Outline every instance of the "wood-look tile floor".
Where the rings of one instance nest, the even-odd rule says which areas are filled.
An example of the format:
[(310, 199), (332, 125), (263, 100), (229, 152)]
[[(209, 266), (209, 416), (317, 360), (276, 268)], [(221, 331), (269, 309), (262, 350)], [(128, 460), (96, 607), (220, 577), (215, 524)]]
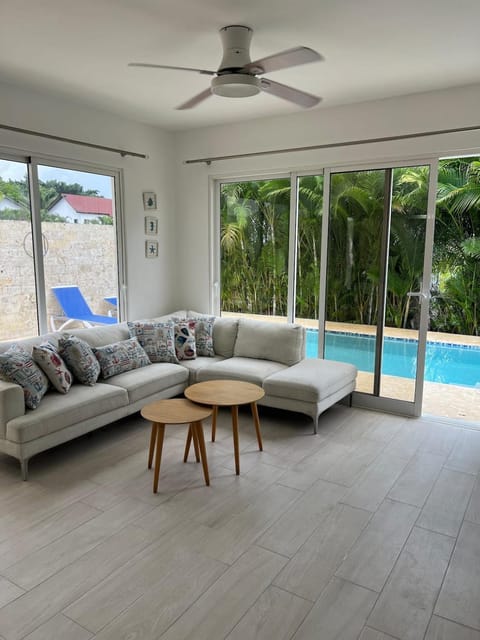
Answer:
[(469, 425), (447, 424), (424, 419), (412, 420), (338, 405), (321, 416), (318, 435), (313, 437), (311, 421), (300, 415), (261, 409), (264, 452), (258, 452), (250, 413), (240, 412), (241, 476), (235, 477), (229, 412), (220, 411), (217, 443), (206, 442), (212, 486), (205, 487), (200, 464), (182, 462), (186, 429), (167, 428), (158, 495), (152, 493), (152, 471), (146, 470), (149, 425), (136, 415), (31, 459), (29, 482), (21, 482), (17, 461), (0, 455), (0, 640), (31, 640), (290, 640), (480, 640), (480, 431)]

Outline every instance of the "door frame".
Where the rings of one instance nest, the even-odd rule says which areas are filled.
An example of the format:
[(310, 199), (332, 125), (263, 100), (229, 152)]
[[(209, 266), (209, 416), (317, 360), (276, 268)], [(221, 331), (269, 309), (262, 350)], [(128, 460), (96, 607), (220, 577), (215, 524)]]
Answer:
[[(324, 357), (325, 340), (326, 290), (328, 259), (328, 242), (330, 203), (330, 187), (332, 174), (371, 170), (384, 170), (414, 166), (430, 166), (427, 202), (423, 270), (422, 285), (419, 292), (420, 302), (420, 319), (418, 333), (417, 361), (414, 398), (413, 402), (355, 391), (352, 396), (352, 405), (359, 407), (384, 411), (414, 417), (421, 416), (422, 408), (427, 336), (429, 317), (429, 305), (435, 218), (438, 165), (438, 156), (427, 157), (391, 162), (369, 163), (359, 163), (354, 165), (330, 167), (324, 169), (324, 178), (320, 275), (318, 353), (318, 357)], [(388, 266), (387, 256), (388, 242), (381, 259), (385, 272)], [(379, 320), (384, 318), (384, 306), (379, 313)], [(373, 372), (379, 381), (380, 372)], [(382, 359), (376, 358), (377, 363)]]

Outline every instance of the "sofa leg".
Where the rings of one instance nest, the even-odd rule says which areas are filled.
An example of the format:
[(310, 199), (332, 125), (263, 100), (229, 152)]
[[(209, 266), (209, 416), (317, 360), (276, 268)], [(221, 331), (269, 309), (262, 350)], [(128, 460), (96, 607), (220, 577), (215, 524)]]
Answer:
[(313, 419), (313, 434), (315, 434), (315, 436), (318, 432), (318, 416)]
[(22, 479), (23, 481), (27, 481), (28, 479), (28, 459), (23, 459), (25, 460), (21, 460), (21, 469)]

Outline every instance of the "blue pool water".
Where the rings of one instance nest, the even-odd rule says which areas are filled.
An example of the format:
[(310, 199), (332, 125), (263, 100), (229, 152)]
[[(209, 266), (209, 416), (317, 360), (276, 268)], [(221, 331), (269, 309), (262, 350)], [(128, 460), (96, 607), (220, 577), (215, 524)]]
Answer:
[[(425, 380), (434, 382), (480, 388), (480, 348), (447, 343), (427, 342), (425, 373)], [(362, 334), (352, 334), (326, 331), (326, 341), (325, 358), (352, 363), (361, 371), (372, 372), (374, 367), (375, 337)], [(411, 378), (415, 377), (417, 353), (417, 341), (385, 337), (382, 366), (382, 374)], [(318, 341), (318, 331), (307, 329), (307, 357), (317, 357)]]

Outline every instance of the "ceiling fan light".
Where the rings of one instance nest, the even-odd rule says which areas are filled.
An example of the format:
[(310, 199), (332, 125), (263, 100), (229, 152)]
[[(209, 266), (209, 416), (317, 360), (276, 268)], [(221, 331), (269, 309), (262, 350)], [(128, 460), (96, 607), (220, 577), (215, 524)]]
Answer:
[(213, 78), (212, 81), (211, 87), (214, 94), (225, 97), (234, 98), (249, 97), (258, 94), (260, 91), (260, 79), (250, 75), (237, 73), (235, 74), (226, 74)]

